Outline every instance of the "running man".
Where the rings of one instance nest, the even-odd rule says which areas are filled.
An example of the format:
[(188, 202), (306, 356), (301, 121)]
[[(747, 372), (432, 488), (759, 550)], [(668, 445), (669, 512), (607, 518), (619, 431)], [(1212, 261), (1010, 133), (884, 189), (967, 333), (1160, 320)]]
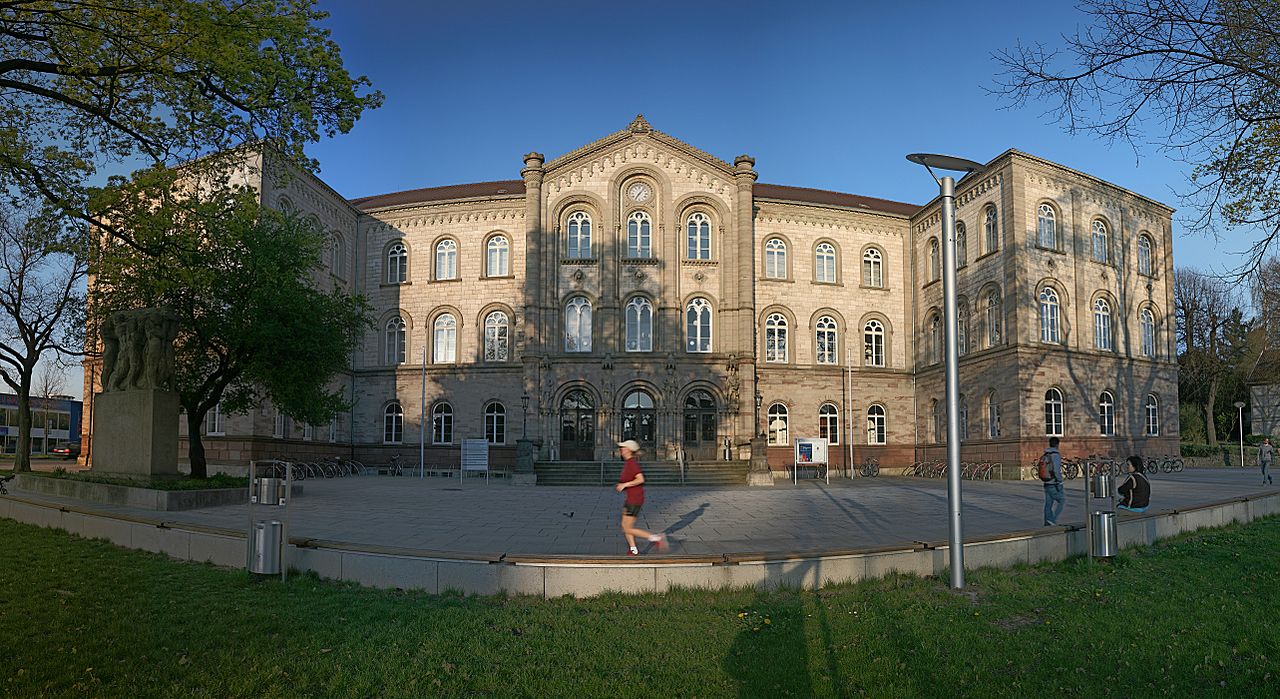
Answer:
[(644, 476), (636, 457), (640, 451), (640, 445), (634, 440), (627, 440), (617, 444), (624, 464), (619, 481), (615, 488), (617, 492), (625, 492), (626, 496), (622, 510), (621, 528), (629, 547), (628, 555), (633, 556), (639, 555), (636, 543), (636, 537), (642, 537), (655, 545), (658, 550), (666, 550), (665, 537), (661, 534), (654, 534), (635, 527), (635, 522), (644, 502)]

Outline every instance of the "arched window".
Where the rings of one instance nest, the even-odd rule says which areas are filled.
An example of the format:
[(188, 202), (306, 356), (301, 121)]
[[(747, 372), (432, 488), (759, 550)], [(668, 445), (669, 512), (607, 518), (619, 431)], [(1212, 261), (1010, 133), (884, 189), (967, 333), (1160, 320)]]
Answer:
[(816, 359), (818, 364), (836, 364), (838, 353), (837, 322), (830, 316), (821, 316), (816, 322)]
[(485, 410), (485, 436), (487, 441), (491, 444), (506, 444), (505, 423), (505, 407), (499, 403), (490, 403)]
[(775, 402), (769, 406), (767, 414), (768, 436), (768, 445), (773, 446), (784, 446), (789, 444), (789, 413), (786, 406)]
[(567, 234), (567, 257), (577, 259), (591, 258), (591, 217), (584, 211), (575, 211), (568, 217)]
[(387, 258), (387, 282), (391, 284), (405, 283), (407, 280), (407, 272), (408, 256), (406, 247), (401, 243), (395, 243), (388, 249)]
[(882, 254), (877, 250), (872, 248), (865, 251), (863, 257), (863, 277), (862, 282), (864, 286), (878, 288), (883, 287)]
[(934, 443), (942, 443), (946, 435), (946, 427), (945, 404), (935, 399), (930, 402), (930, 414), (932, 422), (931, 438)]
[(457, 242), (447, 239), (439, 242), (436, 247), (436, 255), (435, 280), (449, 280), (457, 278)]
[(651, 237), (651, 220), (648, 214), (642, 211), (635, 211), (628, 217), (627, 228), (628, 235), (627, 254), (628, 258), (648, 258), (652, 256)]
[(384, 413), (384, 444), (398, 444), (402, 443), (403, 437), (403, 429), (404, 413), (403, 409), (399, 403), (392, 403), (385, 408)]
[(817, 245), (815, 249), (815, 262), (814, 281), (824, 283), (833, 283), (837, 282), (836, 259), (836, 252), (834, 246), (829, 243), (824, 242)]
[(1098, 410), (1100, 434), (1103, 436), (1113, 436), (1115, 432), (1114, 400), (1112, 396), (1109, 392), (1103, 392), (1099, 399)]
[(1057, 292), (1051, 287), (1044, 287), (1040, 293), (1039, 298), (1041, 341), (1048, 343), (1060, 343), (1060, 306)]
[(961, 442), (969, 440), (969, 416), (967, 398), (966, 396), (961, 396), (959, 402), (958, 418), (959, 426), (959, 438)]
[(686, 308), (686, 351), (690, 353), (706, 353), (712, 351), (712, 312), (711, 305), (706, 299), (696, 298), (689, 302)]
[(1046, 391), (1044, 404), (1045, 432), (1046, 436), (1063, 436), (1063, 400), (1061, 391), (1055, 388)]
[(510, 275), (510, 245), (508, 239), (500, 234), (489, 239), (486, 248), (486, 277), (498, 277)]
[(453, 443), (453, 411), (449, 403), (439, 403), (432, 408), (432, 443), (438, 445)]
[(781, 313), (771, 313), (766, 320), (766, 334), (765, 361), (786, 363), (788, 359), (787, 320)]
[(1111, 314), (1109, 304), (1105, 299), (1100, 298), (1095, 301), (1094, 308), (1095, 336), (1095, 348), (1100, 350), (1109, 351), (1113, 349), (1111, 326)]
[(930, 317), (928, 324), (928, 359), (929, 363), (937, 363), (941, 361), (942, 347), (942, 328), (940, 316), (935, 312)]
[(456, 318), (451, 314), (446, 313), (437, 317), (433, 324), (433, 363), (439, 364), (456, 362), (457, 328)]
[(1001, 342), (1001, 325), (1002, 317), (1000, 297), (998, 290), (992, 290), (987, 294), (986, 309), (987, 341), (989, 347), (997, 347)]
[(827, 438), (829, 445), (835, 445), (839, 444), (839, 424), (838, 411), (836, 406), (830, 403), (825, 403), (820, 406), (818, 418), (819, 426), (819, 438)]
[(997, 209), (993, 206), (988, 206), (985, 211), (984, 224), (986, 250), (987, 254), (999, 250), (999, 231)]
[(928, 243), (928, 277), (929, 281), (935, 281), (940, 279), (941, 273), (939, 246), (939, 241), (935, 238), (931, 238)]
[(1156, 329), (1154, 315), (1149, 308), (1145, 308), (1140, 311), (1141, 349), (1142, 355), (1151, 358), (1156, 358)]
[(1093, 220), (1091, 228), (1092, 259), (1098, 262), (1105, 263), (1108, 261), (1109, 239), (1107, 226), (1102, 220)]
[(867, 416), (867, 443), (871, 445), (882, 445), (887, 443), (886, 438), (886, 415), (884, 407), (878, 404), (874, 404), (868, 407)]
[(484, 358), (486, 362), (504, 362), (509, 360), (509, 319), (506, 313), (502, 311), (493, 311), (485, 317), (484, 331), (485, 335)]
[(958, 354), (963, 357), (968, 351), (969, 326), (969, 312), (967, 300), (961, 300), (957, 308), (957, 340)]
[(988, 393), (987, 402), (988, 437), (995, 440), (1001, 436), (1000, 413), (1000, 407), (994, 391)]
[(785, 279), (787, 275), (787, 252), (786, 245), (780, 238), (770, 238), (765, 245), (765, 277), (772, 279)]
[(626, 352), (652, 352), (653, 311), (652, 304), (648, 299), (641, 297), (635, 297), (628, 302), (625, 310)]
[(1144, 233), (1138, 236), (1138, 270), (1140, 274), (1152, 276), (1152, 239)]
[(1157, 397), (1153, 394), (1148, 394), (1145, 404), (1146, 422), (1146, 436), (1159, 436), (1159, 403)]
[(333, 234), (330, 238), (330, 271), (336, 276), (340, 278), (345, 278), (345, 261), (346, 257), (344, 240), (339, 234)]
[(879, 367), (885, 366), (885, 329), (881, 322), (873, 319), (866, 322), (864, 326), (864, 361), (866, 366)]
[(693, 213), (687, 219), (687, 258), (691, 260), (711, 260), (711, 247), (710, 220), (704, 213)]
[(956, 263), (957, 267), (963, 267), (967, 265), (967, 228), (963, 222), (957, 221), (955, 225), (956, 253)]
[(592, 344), (592, 308), (590, 303), (585, 297), (574, 297), (568, 301), (565, 307), (565, 352), (590, 352)]
[(643, 444), (652, 444), (655, 440), (655, 432), (656, 416), (653, 398), (646, 391), (637, 390), (629, 392), (624, 399), (622, 415), (622, 440), (633, 439)]
[(1056, 215), (1053, 207), (1046, 203), (1041, 203), (1038, 208), (1037, 222), (1038, 226), (1038, 243), (1040, 247), (1056, 250), (1058, 246), (1056, 226)]
[(406, 362), (406, 323), (402, 317), (396, 316), (388, 321), (385, 327), (386, 364), (393, 365)]

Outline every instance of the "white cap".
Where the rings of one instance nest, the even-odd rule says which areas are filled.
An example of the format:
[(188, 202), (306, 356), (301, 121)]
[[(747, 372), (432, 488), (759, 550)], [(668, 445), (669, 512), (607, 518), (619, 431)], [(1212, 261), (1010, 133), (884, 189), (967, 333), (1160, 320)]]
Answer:
[(622, 442), (616, 443), (618, 447), (626, 449), (634, 453), (639, 453), (641, 450), (640, 445), (634, 440), (627, 440)]

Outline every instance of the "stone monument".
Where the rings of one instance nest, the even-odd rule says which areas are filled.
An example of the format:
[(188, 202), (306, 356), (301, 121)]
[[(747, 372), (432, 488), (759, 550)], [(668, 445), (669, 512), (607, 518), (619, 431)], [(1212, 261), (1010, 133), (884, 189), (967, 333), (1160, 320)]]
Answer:
[(92, 467), (94, 471), (135, 476), (177, 475), (179, 398), (173, 387), (175, 369), (173, 342), (178, 332), (178, 318), (171, 312), (161, 307), (116, 312), (106, 319), (102, 328), (103, 363), (101, 392), (94, 398)]

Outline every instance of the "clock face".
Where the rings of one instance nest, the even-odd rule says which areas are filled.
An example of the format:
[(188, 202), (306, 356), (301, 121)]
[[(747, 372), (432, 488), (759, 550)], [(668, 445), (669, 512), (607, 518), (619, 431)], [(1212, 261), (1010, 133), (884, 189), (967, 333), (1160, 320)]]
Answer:
[(643, 202), (649, 199), (652, 193), (650, 188), (647, 184), (641, 183), (635, 183), (630, 186), (627, 191), (629, 197), (637, 202)]

